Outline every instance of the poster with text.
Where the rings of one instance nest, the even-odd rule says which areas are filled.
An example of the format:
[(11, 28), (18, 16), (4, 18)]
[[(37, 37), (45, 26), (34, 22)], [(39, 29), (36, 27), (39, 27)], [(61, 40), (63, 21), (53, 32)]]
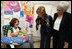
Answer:
[(11, 10), (15, 12), (21, 11), (20, 10), (20, 6), (18, 1), (4, 1), (4, 10), (6, 11), (10, 11), (8, 10), (12, 11)]

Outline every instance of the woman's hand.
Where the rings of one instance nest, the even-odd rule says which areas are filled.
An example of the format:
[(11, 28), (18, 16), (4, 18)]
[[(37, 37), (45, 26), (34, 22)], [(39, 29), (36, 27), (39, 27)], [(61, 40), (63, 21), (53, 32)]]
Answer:
[(7, 37), (12, 37), (11, 34), (11, 30), (8, 30)]
[(26, 34), (28, 32), (24, 30), (22, 30), (20, 31)]
[(17, 37), (18, 35), (18, 33), (14, 33), (13, 32), (12, 37)]
[(64, 48), (67, 48), (69, 44), (68, 42), (64, 42)]
[(20, 33), (22, 31), (20, 30), (16, 33)]

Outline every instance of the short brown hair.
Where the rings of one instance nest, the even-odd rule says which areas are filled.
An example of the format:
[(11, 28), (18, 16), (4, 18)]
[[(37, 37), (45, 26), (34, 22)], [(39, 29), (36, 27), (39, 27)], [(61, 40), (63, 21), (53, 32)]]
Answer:
[(10, 26), (14, 27), (14, 25), (16, 22), (17, 19), (19, 23), (19, 21), (17, 18), (13, 18), (10, 22)]
[(40, 6), (40, 8), (39, 6), (36, 12), (37, 14), (38, 12), (42, 14), (46, 14), (45, 7), (44, 6)]

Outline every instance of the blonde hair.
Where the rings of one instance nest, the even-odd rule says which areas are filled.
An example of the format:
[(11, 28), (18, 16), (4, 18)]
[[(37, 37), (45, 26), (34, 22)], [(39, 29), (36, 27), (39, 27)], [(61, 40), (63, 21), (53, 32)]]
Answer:
[(40, 8), (39, 6), (36, 12), (37, 14), (40, 13), (44, 15), (45, 13), (46, 15), (45, 7), (44, 6), (40, 6)]

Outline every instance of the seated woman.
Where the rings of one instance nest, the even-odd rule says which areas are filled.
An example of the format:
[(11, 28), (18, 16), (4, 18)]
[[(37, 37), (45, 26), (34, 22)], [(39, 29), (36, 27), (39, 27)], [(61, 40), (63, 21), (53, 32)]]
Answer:
[[(13, 18), (10, 22), (10, 26), (8, 27), (8, 31), (7, 36), (10, 37), (18, 37), (19, 36), (18, 33), (22, 32), (26, 34), (28, 32), (22, 29), (18, 26), (19, 24), (19, 20), (15, 18)], [(33, 42), (31, 41), (29, 41), (30, 46), (27, 45), (27, 47), (25, 43), (25, 48), (30, 48), (28, 47), (33, 46)], [(23, 45), (17, 47), (23, 47), (24, 43)]]

